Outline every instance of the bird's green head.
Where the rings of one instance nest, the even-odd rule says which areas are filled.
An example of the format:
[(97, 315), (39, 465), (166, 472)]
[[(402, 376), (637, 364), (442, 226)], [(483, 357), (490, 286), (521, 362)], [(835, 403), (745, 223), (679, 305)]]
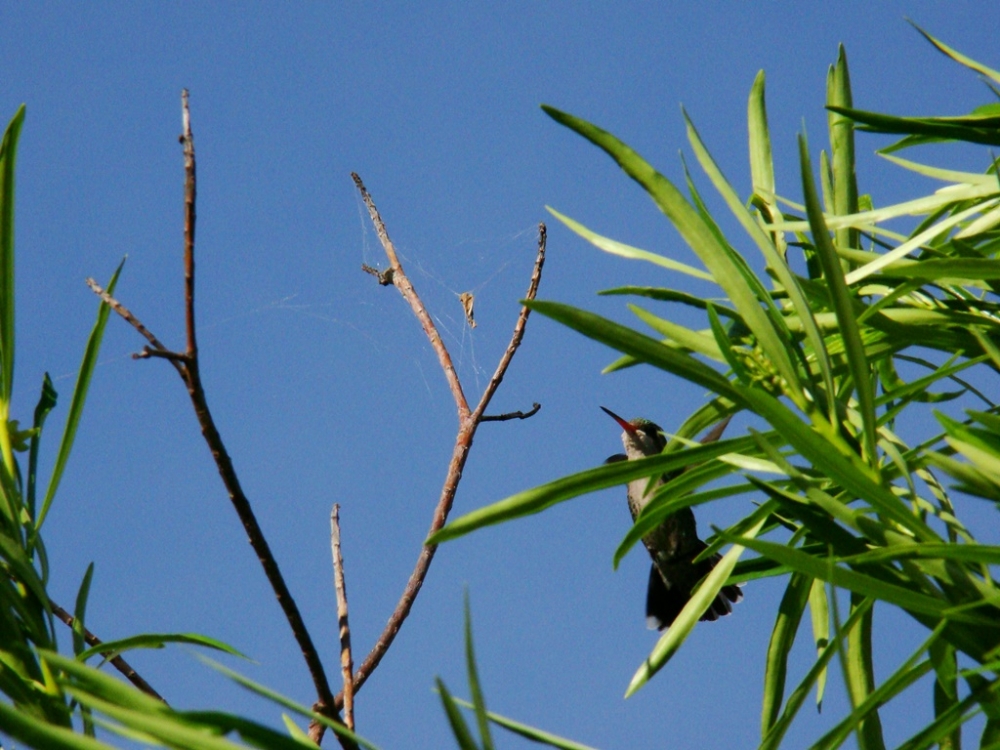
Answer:
[(629, 458), (654, 455), (661, 453), (667, 442), (662, 429), (656, 424), (648, 419), (638, 418), (629, 421), (619, 416), (602, 405), (601, 409), (619, 424), (624, 431), (623, 442)]

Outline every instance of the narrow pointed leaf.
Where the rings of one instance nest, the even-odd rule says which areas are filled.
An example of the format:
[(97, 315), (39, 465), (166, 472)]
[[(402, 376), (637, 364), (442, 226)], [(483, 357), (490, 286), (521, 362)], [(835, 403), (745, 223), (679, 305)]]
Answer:
[[(21, 105), (8, 125), (0, 143), (0, 457), (6, 478), (12, 478), (15, 473), (15, 464), (8, 426), (14, 369), (15, 341), (15, 262), (14, 235), (15, 179), (18, 142), (25, 115), (25, 106)], [(12, 493), (4, 487), (9, 502), (14, 502)]]
[(796, 573), (791, 576), (778, 609), (778, 614), (770, 639), (765, 662), (764, 690), (762, 699), (761, 718), (762, 738), (766, 737), (779, 716), (784, 694), (788, 657), (794, 642), (813, 582), (812, 578)]
[(44, 748), (51, 750), (116, 750), (113, 745), (106, 744), (95, 739), (78, 733), (71, 729), (51, 724), (43, 721), (5, 702), (0, 702), (0, 731), (27, 747)]
[(844, 276), (829, 236), (815, 190), (807, 146), (804, 137), (800, 137), (799, 142), (803, 189), (814, 243), (832, 299), (859, 403), (861, 417), (866, 459), (870, 464), (876, 462), (876, 423), (871, 373), (858, 328), (851, 295), (844, 280)]
[[(490, 721), (497, 725), (534, 742), (563, 750), (595, 750), (595, 748), (570, 740), (563, 738), (489, 711), (487, 715)], [(453, 696), (453, 701), (460, 706), (471, 709), (473, 705), (469, 702)]]
[(545, 207), (549, 212), (571, 230), (605, 252), (622, 257), (635, 260), (643, 260), (660, 266), (669, 270), (680, 272), (698, 279), (711, 282), (714, 278), (709, 274), (694, 267), (655, 253), (630, 246), (612, 239), (597, 234), (581, 224), (550, 207)]
[(616, 462), (565, 477), (538, 487), (518, 493), (491, 505), (475, 510), (452, 521), (426, 540), (426, 544), (437, 544), (457, 538), (483, 527), (500, 523), (540, 512), (558, 503), (595, 491), (625, 484), (632, 480), (677, 470), (683, 468), (693, 461), (705, 460), (719, 454), (719, 444), (714, 444), (679, 452), (658, 455), (638, 460)]
[(753, 527), (741, 535), (708, 575), (658, 642), (649, 656), (633, 677), (624, 696), (629, 697), (639, 689), (660, 669), (664, 666), (677, 651), (728, 580), (729, 576), (744, 550), (739, 541), (753, 538), (765, 523), (765, 519), (760, 519)]
[(169, 643), (181, 643), (206, 647), (246, 659), (250, 658), (233, 647), (219, 640), (195, 633), (189, 634), (142, 634), (111, 641), (106, 641), (81, 653), (76, 657), (82, 662), (97, 654), (119, 654), (129, 650), (140, 649), (157, 649), (162, 648)]
[(990, 79), (995, 83), (1000, 83), (1000, 72), (992, 69), (970, 58), (955, 50), (929, 34), (916, 24), (911, 22), (915, 29), (928, 41), (935, 47), (944, 54), (959, 63), (985, 76)]
[(73, 637), (73, 652), (78, 656), (85, 651), (84, 628), (87, 602), (94, 570), (94, 564), (92, 561), (88, 566), (78, 591), (74, 608)]
[(29, 514), (31, 518), (35, 519), (35, 507), (37, 476), (37, 465), (41, 434), (47, 417), (51, 410), (56, 406), (58, 395), (47, 372), (45, 373), (40, 396), (34, 411), (33, 428), (35, 432), (31, 438), (29, 448), (29, 464), (26, 499)]
[(4, 405), (4, 419), (8, 416), (7, 410), (11, 396), (14, 367), (15, 304), (14, 293), (14, 219), (15, 179), (18, 143), (25, 115), (25, 106), (21, 105), (8, 125), (0, 145), (0, 400)]
[(471, 731), (465, 721), (455, 701), (440, 678), (435, 678), (436, 689), (439, 694), (455, 739), (461, 750), (479, 750), (472, 735)]
[[(813, 637), (818, 657), (829, 643), (830, 633), (829, 605), (827, 598), (827, 589), (823, 582), (813, 579), (811, 585), (809, 596), (809, 605)], [(825, 668), (818, 676), (816, 682), (816, 697), (817, 711), (821, 710), (825, 689), (827, 673)]]
[(201, 661), (252, 692), (295, 713), (322, 724), (339, 736), (368, 750), (379, 750), (377, 746), (347, 728), (344, 724), (337, 722), (270, 689), (253, 681), (215, 661), (202, 655), (197, 655)]
[[(841, 646), (840, 637), (833, 639), (822, 652), (800, 683), (789, 697), (781, 714), (760, 746), (760, 750), (773, 750), (779, 746), (787, 731), (817, 680), (820, 674), (824, 673), (831, 658), (839, 652)], [(844, 624), (840, 634), (842, 636), (850, 632), (860, 619), (866, 610), (859, 607)], [(874, 600), (869, 600), (867, 607), (872, 607)]]
[(787, 546), (753, 539), (742, 541), (738, 538), (720, 532), (721, 537), (733, 543), (741, 543), (758, 553), (787, 566), (792, 569), (871, 598), (878, 599), (914, 612), (931, 615), (943, 619), (949, 619), (976, 624), (991, 624), (987, 618), (960, 613), (949, 613), (951, 606), (947, 601), (899, 586), (856, 571), (829, 565), (826, 559), (813, 556)]
[(708, 225), (674, 185), (650, 165), (637, 153), (611, 134), (581, 119), (544, 105), (543, 110), (558, 122), (573, 130), (602, 149), (617, 162), (622, 169), (642, 186), (704, 264), (714, 279), (724, 290), (778, 370), (783, 373), (793, 372), (793, 368), (785, 346), (740, 269)]
[[(102, 301), (98, 307), (97, 319), (88, 339), (80, 369), (74, 389), (61, 441), (44, 500), (35, 523), (36, 532), (40, 529), (57, 490), (74, 442), (93, 372), (96, 365), (101, 344), (111, 308)], [(125, 261), (123, 259), (112, 276), (105, 289), (112, 296)]]
[(479, 679), (475, 656), (472, 632), (471, 615), (468, 592), (466, 589), (464, 598), (465, 644), (467, 669), (470, 691), (479, 728), (482, 745), (482, 750), (492, 750), (493, 744), (489, 729), (489, 723), (485, 701)]
[[(850, 119), (832, 110), (828, 110), (828, 122), (831, 146), (831, 155), (833, 215), (850, 215), (858, 212), (858, 191), (855, 170), (854, 127)], [(845, 48), (840, 44), (836, 63), (832, 67), (828, 78), (827, 97), (827, 106), (851, 108), (853, 104)], [(846, 227), (836, 230), (835, 245), (845, 248), (856, 248), (859, 244), (859, 235), (856, 229)]]
[(686, 328), (663, 318), (657, 316), (635, 305), (628, 305), (630, 311), (651, 328), (681, 347), (719, 362), (725, 361), (720, 347), (714, 337), (703, 332)]
[[(833, 390), (831, 370), (823, 338), (818, 328), (809, 304), (797, 280), (784, 259), (784, 255), (748, 212), (708, 152), (692, 123), (686, 120), (689, 141), (694, 149), (700, 163), (726, 202), (731, 211), (754, 241), (764, 258), (766, 263), (786, 292), (812, 347), (822, 374), (826, 392), (832, 395)], [(791, 378), (790, 385), (798, 390), (802, 389), (796, 370), (782, 373), (786, 380)]]

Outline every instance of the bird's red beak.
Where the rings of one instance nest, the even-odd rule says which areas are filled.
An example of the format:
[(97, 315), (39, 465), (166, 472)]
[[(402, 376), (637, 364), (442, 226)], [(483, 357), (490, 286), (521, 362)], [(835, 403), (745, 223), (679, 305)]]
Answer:
[(601, 406), (600, 408), (608, 415), (616, 421), (622, 428), (624, 430), (629, 433), (637, 433), (637, 428), (632, 424), (605, 407)]

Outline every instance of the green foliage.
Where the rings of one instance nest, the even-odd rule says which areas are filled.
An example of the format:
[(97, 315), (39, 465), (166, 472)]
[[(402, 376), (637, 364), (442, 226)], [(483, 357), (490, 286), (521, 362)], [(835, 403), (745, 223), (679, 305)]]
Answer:
[[(240, 655), (233, 647), (198, 634), (147, 634), (128, 637), (87, 649), (84, 622), (94, 565), (87, 567), (75, 604), (72, 637), (75, 659), (58, 654), (52, 607), (45, 588), (48, 579), (47, 556), (38, 530), (51, 506), (72, 449), (109, 313), (109, 307), (101, 302), (85, 351), (44, 501), (36, 511), (37, 464), (44, 424), (59, 398), (47, 374), (44, 379), (31, 430), (20, 430), (18, 421), (10, 418), (14, 352), (14, 249), (13, 245), (14, 173), (17, 143), (26, 110), (20, 108), (8, 127), (0, 147), (0, 659), (0, 716), (0, 731), (28, 747), (83, 750), (110, 747), (95, 738), (95, 725), (153, 746), (217, 749), (242, 746), (223, 738), (226, 733), (237, 733), (249, 746), (265, 748), (316, 747), (309, 741), (287, 736), (239, 717), (215, 713), (175, 712), (160, 701), (83, 663), (99, 653), (109, 658), (132, 648), (161, 648), (172, 641), (198, 645)], [(28, 451), (27, 479), (24, 483), (16, 453)], [(125, 261), (115, 271), (106, 289), (112, 293)], [(84, 734), (73, 730), (73, 713), (78, 711)], [(309, 709), (300, 709), (308, 716), (316, 718)]]
[[(984, 153), (984, 174), (929, 167), (889, 154), (925, 142), (1000, 145), (1000, 105), (990, 105), (964, 117), (902, 118), (853, 108), (846, 56), (842, 48), (826, 82), (830, 152), (821, 154), (817, 176), (804, 135), (798, 139), (802, 204), (777, 196), (761, 72), (752, 86), (748, 107), (752, 194), (742, 199), (728, 182), (686, 115), (688, 138), (698, 163), (759, 258), (741, 254), (723, 232), (688, 175), (687, 195), (618, 138), (582, 119), (546, 106), (546, 113), (608, 154), (652, 199), (704, 266), (704, 270), (600, 236), (573, 219), (551, 212), (570, 229), (603, 251), (703, 280), (706, 273), (726, 297), (718, 306), (684, 290), (638, 285), (607, 292), (633, 295), (643, 302), (628, 307), (651, 334), (557, 302), (535, 301), (529, 307), (625, 355), (608, 370), (644, 363), (708, 389), (714, 397), (676, 430), (685, 439), (735, 413), (748, 413), (751, 434), (693, 448), (675, 438), (660, 456), (595, 468), (526, 491), (453, 520), (429, 540), (436, 543), (532, 513), (592, 491), (686, 466), (697, 467), (662, 485), (615, 554), (615, 564), (649, 531), (677, 509), (744, 495), (759, 506), (709, 540), (710, 552), (732, 545), (640, 668), (627, 689), (630, 695), (669, 660), (722, 586), (771, 575), (789, 577), (765, 660), (761, 747), (778, 747), (811, 691), (821, 700), (828, 668), (839, 662), (852, 710), (814, 747), (838, 748), (854, 734), (860, 748), (884, 748), (879, 708), (892, 700), (919, 701), (910, 689), (923, 675), (934, 672), (933, 694), (925, 698), (935, 717), (902, 747), (959, 747), (962, 724), (982, 710), (988, 719), (981, 746), (993, 746), (1000, 734), (1000, 595), (991, 568), (1000, 562), (1000, 547), (980, 544), (955, 511), (953, 492), (1000, 502), (1000, 418), (996, 404), (972, 384), (1000, 371), (1000, 184), (994, 159)], [(901, 204), (879, 207), (857, 187), (854, 130), (899, 134), (903, 138), (881, 152), (893, 165), (949, 183), (943, 190)], [(874, 679), (872, 625), (876, 608), (902, 609), (930, 632), (924, 644), (879, 683)], [(808, 604), (817, 656), (811, 670), (787, 693), (788, 657)], [(707, 322), (703, 330), (688, 329), (645, 305), (649, 302), (703, 309)], [(901, 417), (936, 403), (941, 431), (903, 436)], [(999, 84), (1000, 75), (924, 34), (939, 50)], [(905, 234), (883, 228), (886, 221), (910, 215), (923, 217)], [(846, 591), (851, 596), (847, 618), (840, 617)], [(961, 411), (975, 398), (988, 408)], [(745, 549), (758, 556), (738, 562)]]
[[(435, 678), (436, 687), (457, 744), (461, 750), (491, 750), (494, 746), (489, 727), (491, 723), (540, 744), (564, 750), (595, 750), (587, 746), (520, 723), (487, 710), (478, 674), (474, 651), (469, 600), (466, 592), (464, 614), (465, 648), (468, 680), (472, 703), (452, 696), (441, 679)], [(480, 736), (478, 744), (460, 709), (462, 707), (473, 710)]]

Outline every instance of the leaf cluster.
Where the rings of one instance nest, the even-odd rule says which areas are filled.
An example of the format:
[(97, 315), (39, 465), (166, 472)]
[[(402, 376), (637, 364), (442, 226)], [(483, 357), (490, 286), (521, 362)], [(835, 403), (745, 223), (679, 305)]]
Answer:
[[(645, 364), (708, 390), (711, 398), (684, 421), (661, 455), (592, 469), (525, 491), (452, 521), (429, 541), (451, 540), (481, 527), (528, 515), (585, 493), (686, 467), (694, 467), (659, 488), (615, 553), (615, 564), (646, 534), (682, 508), (744, 496), (750, 509), (744, 518), (710, 538), (706, 556), (732, 545), (637, 671), (627, 691), (630, 695), (668, 662), (723, 586), (778, 575), (788, 580), (765, 660), (761, 747), (778, 747), (811, 690), (821, 699), (831, 661), (839, 664), (853, 710), (814, 746), (838, 748), (854, 733), (861, 748), (884, 747), (878, 709), (933, 671), (933, 720), (903, 745), (908, 748), (958, 742), (962, 724), (981, 711), (988, 716), (981, 746), (992, 746), (1000, 736), (1000, 594), (993, 576), (1000, 547), (979, 543), (955, 510), (955, 493), (1000, 501), (1000, 421), (996, 404), (975, 385), (1000, 373), (1000, 186), (995, 162), (987, 155), (983, 174), (937, 168), (902, 159), (892, 152), (928, 142), (1000, 143), (996, 103), (964, 117), (906, 118), (854, 109), (843, 48), (826, 79), (830, 146), (815, 166), (804, 134), (798, 138), (801, 202), (778, 196), (761, 71), (752, 87), (747, 108), (752, 189), (744, 199), (726, 179), (686, 113), (687, 137), (698, 164), (742, 235), (731, 240), (686, 171), (686, 190), (677, 186), (616, 136), (580, 118), (548, 106), (545, 113), (605, 152), (646, 192), (700, 262), (700, 268), (613, 240), (552, 209), (553, 215), (600, 250), (718, 285), (719, 303), (677, 288), (637, 285), (606, 292), (637, 298), (629, 307), (641, 326), (628, 326), (559, 302), (533, 301), (531, 308), (622, 354), (607, 370)], [(883, 208), (857, 188), (854, 143), (856, 129), (903, 136), (881, 153), (895, 166), (947, 183), (929, 195)], [(872, 617), (877, 605), (903, 610), (929, 633), (922, 647), (879, 684), (873, 673)], [(786, 697), (789, 653), (808, 607), (816, 650), (815, 663)], [(737, 414), (748, 434), (694, 448), (689, 439), (709, 426)], [(677, 324), (655, 304), (691, 306), (704, 312), (705, 326), (699, 330)], [(936, 404), (937, 428), (912, 437), (909, 416)], [(944, 53), (999, 85), (1000, 75), (927, 36)], [(887, 228), (887, 221), (917, 216), (906, 233)], [(961, 410), (975, 399), (981, 407)]]

